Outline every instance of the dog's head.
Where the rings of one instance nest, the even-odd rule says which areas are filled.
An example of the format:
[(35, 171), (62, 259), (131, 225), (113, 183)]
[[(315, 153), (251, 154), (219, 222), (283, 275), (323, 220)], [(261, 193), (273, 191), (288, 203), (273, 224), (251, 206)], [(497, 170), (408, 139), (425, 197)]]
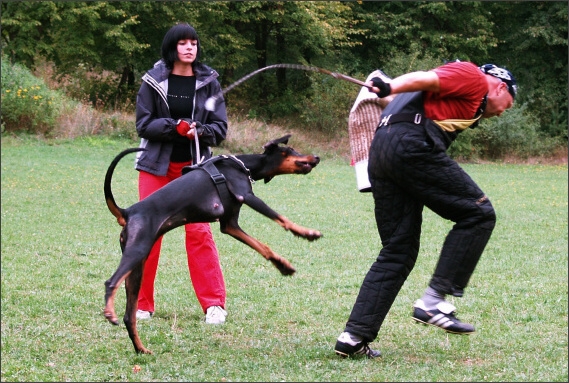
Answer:
[(276, 175), (289, 174), (308, 174), (320, 161), (320, 157), (313, 155), (304, 155), (299, 153), (291, 147), (286, 145), (291, 135), (289, 134), (280, 138), (270, 141), (263, 146), (267, 164), (268, 174), (264, 176), (264, 182), (267, 183)]

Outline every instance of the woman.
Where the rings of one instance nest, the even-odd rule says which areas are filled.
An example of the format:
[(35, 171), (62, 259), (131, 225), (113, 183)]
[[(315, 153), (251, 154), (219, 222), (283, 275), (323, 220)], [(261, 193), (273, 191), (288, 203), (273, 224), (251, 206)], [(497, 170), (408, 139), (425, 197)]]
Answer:
[[(136, 130), (141, 139), (140, 147), (147, 148), (137, 156), (135, 167), (139, 172), (139, 196), (141, 200), (161, 187), (181, 176), (181, 169), (211, 156), (210, 146), (218, 146), (227, 136), (227, 118), (224, 99), (219, 100), (215, 111), (207, 111), (203, 105), (208, 98), (219, 93), (221, 89), (217, 72), (199, 61), (201, 51), (198, 35), (194, 28), (185, 22), (172, 27), (164, 37), (161, 49), (162, 58), (142, 78), (142, 84), (137, 96), (136, 113)], [(218, 324), (224, 323), (227, 315), (225, 309), (226, 289), (217, 251), (209, 223), (185, 224), (185, 239), (189, 272), (196, 296), (205, 314), (205, 323)], [(137, 319), (150, 319), (155, 310), (154, 299), (154, 284), (162, 240), (162, 236), (156, 242), (145, 263), (138, 303)]]

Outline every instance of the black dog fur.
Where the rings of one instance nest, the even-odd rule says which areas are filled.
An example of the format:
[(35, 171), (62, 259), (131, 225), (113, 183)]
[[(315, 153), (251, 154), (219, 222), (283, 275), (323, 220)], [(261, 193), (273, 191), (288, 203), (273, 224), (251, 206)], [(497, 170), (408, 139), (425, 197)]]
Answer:
[(118, 326), (118, 320), (114, 306), (115, 295), (119, 286), (125, 281), (127, 302), (123, 320), (137, 353), (151, 353), (142, 343), (139, 337), (136, 324), (137, 303), (145, 261), (155, 241), (166, 232), (188, 223), (219, 221), (221, 231), (248, 245), (274, 264), (283, 275), (291, 275), (296, 271), (291, 264), (264, 244), (244, 232), (238, 224), (239, 211), (243, 203), (274, 221), (297, 236), (313, 241), (323, 236), (319, 231), (299, 226), (273, 210), (252, 192), (252, 180), (270, 181), (274, 176), (284, 174), (307, 174), (320, 162), (318, 156), (300, 154), (290, 147), (278, 144), (288, 144), (289, 134), (264, 145), (264, 153), (232, 156), (218, 156), (210, 159), (218, 173), (215, 177), (200, 166), (193, 166), (183, 175), (132, 206), (123, 209), (116, 204), (111, 189), (112, 174), (121, 158), (143, 148), (132, 148), (123, 151), (112, 161), (107, 171), (104, 184), (104, 193), (108, 208), (123, 228), (120, 235), (122, 257), (117, 270), (105, 283), (106, 289), (104, 315), (109, 322)]

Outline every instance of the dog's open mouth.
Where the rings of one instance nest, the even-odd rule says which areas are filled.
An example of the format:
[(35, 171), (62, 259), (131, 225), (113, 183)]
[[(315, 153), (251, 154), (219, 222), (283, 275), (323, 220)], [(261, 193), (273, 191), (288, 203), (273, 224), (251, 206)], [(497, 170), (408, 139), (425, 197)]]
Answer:
[(299, 173), (304, 174), (310, 173), (312, 169), (319, 163), (320, 159), (317, 157), (315, 157), (314, 160), (310, 161), (295, 161), (295, 163), (299, 170)]

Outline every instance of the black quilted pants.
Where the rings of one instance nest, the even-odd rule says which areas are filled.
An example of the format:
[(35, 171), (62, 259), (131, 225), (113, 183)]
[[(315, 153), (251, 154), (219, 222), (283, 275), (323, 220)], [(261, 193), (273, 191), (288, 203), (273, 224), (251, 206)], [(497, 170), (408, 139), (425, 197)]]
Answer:
[(402, 286), (415, 264), (419, 252), (423, 207), (427, 207), (443, 218), (453, 221), (455, 224), (446, 238), (437, 264), (429, 286), (442, 293), (461, 296), (491, 235), (496, 219), (494, 210), (489, 200), (475, 183), (456, 162), (447, 156), (446, 151), (448, 144), (442, 131), (430, 121), (425, 127), (404, 122), (380, 128), (376, 133), (370, 149), (368, 170), (375, 206), (376, 221), (383, 248), (365, 277), (344, 331), (359, 335), (368, 343), (375, 339), (388, 312)]

